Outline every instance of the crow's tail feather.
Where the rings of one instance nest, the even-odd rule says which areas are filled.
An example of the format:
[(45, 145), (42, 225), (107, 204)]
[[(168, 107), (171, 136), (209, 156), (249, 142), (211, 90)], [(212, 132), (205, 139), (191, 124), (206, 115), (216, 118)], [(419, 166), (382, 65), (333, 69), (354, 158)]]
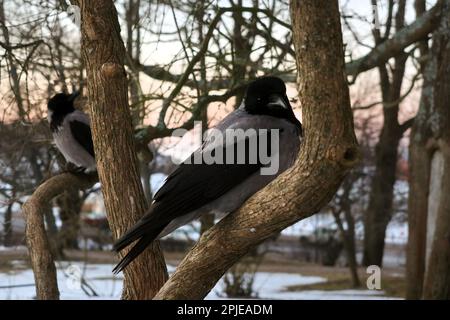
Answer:
[(128, 246), (135, 241), (139, 239), (139, 240), (127, 254), (122, 259), (119, 263), (112, 271), (116, 274), (121, 271), (141, 253), (142, 253), (149, 244), (154, 241), (167, 225), (169, 223), (161, 224), (156, 224), (154, 219), (144, 219), (140, 221), (128, 231), (119, 239), (116, 242), (113, 247), (114, 251), (118, 252)]
[(131, 249), (122, 259), (116, 266), (113, 270), (113, 274), (117, 274), (123, 270), (130, 263), (146, 249), (146, 247), (150, 245), (157, 237), (164, 228), (165, 226), (159, 227), (161, 228), (150, 230), (152, 231), (144, 234), (146, 235), (141, 236), (139, 240)]
[(137, 223), (124, 234), (114, 243), (113, 247), (113, 251), (119, 252), (120, 251), (135, 241), (142, 237), (147, 233), (151, 231), (148, 227), (148, 221), (147, 221), (142, 220)]
[(120, 272), (140, 254), (154, 239), (153, 237), (149, 236), (144, 236), (139, 240), (120, 262), (116, 266), (113, 270), (113, 274), (118, 274)]

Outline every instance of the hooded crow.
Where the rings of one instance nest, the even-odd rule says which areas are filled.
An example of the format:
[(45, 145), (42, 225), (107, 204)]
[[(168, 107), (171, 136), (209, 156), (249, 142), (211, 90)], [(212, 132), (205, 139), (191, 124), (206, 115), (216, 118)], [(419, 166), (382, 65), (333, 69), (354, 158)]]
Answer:
[[(249, 84), (243, 102), (240, 107), (225, 118), (213, 129), (215, 133), (207, 136), (203, 145), (169, 175), (163, 185), (155, 195), (151, 206), (146, 214), (114, 244), (114, 250), (118, 252), (136, 241), (136, 243), (112, 272), (118, 273), (137, 257), (151, 242), (168, 234), (177, 228), (197, 218), (202, 214), (208, 212), (224, 215), (236, 210), (250, 197), (265, 186), (294, 163), (299, 152), (302, 129), (301, 123), (297, 120), (287, 97), (285, 83), (277, 77), (262, 77)], [(228, 139), (229, 130), (233, 132), (244, 132), (243, 138), (236, 135), (232, 139)], [(220, 154), (226, 154), (226, 161), (209, 161), (213, 158), (218, 159)], [(268, 161), (262, 157), (261, 149), (265, 149), (270, 156)], [(222, 141), (217, 138), (217, 132), (222, 134), (228, 138)], [(268, 169), (272, 162), (277, 162), (274, 170), (262, 171)], [(245, 148), (239, 148), (243, 144)], [(257, 145), (256, 149), (251, 147)]]
[(48, 105), (48, 119), (56, 146), (68, 162), (73, 164), (78, 167), (77, 171), (91, 172), (96, 171), (96, 165), (89, 118), (86, 114), (81, 111), (75, 109), (73, 103), (75, 99), (79, 94), (77, 91), (70, 95), (63, 93), (58, 93), (49, 100)]

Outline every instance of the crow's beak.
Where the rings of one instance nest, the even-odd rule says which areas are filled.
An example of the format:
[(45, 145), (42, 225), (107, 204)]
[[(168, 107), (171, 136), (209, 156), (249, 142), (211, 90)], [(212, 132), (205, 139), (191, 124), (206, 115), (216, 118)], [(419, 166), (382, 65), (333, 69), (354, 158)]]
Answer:
[(71, 103), (72, 102), (80, 95), (80, 91), (76, 90), (78, 91), (74, 91), (69, 97), (68, 99)]
[(281, 108), (289, 110), (289, 103), (285, 101), (284, 97), (279, 94), (273, 94), (269, 96), (269, 103), (266, 105), (269, 107), (281, 107)]

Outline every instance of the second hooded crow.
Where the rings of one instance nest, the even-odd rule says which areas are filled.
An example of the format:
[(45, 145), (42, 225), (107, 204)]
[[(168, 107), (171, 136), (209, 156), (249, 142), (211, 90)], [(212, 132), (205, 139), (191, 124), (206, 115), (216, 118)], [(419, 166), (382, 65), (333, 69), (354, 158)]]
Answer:
[[(205, 143), (169, 175), (163, 185), (155, 195), (153, 203), (147, 213), (115, 243), (114, 250), (119, 251), (136, 241), (138, 241), (114, 269), (115, 273), (119, 272), (131, 262), (153, 241), (162, 237), (206, 212), (225, 214), (235, 211), (250, 197), (265, 186), (293, 164), (299, 151), (302, 126), (295, 116), (286, 94), (286, 87), (282, 80), (276, 77), (262, 77), (249, 84), (243, 103), (239, 108), (230, 114), (215, 127), (216, 131), (223, 133), (228, 129), (255, 130), (258, 139), (262, 139), (263, 133), (275, 129), (278, 133), (278, 153), (268, 143), (267, 147), (272, 158), (278, 157), (278, 166), (276, 171), (271, 174), (262, 174), (262, 169), (268, 165), (259, 158), (255, 161), (251, 161), (251, 155), (248, 150), (250, 139), (245, 139), (245, 154), (239, 154), (238, 141), (227, 141), (221, 145), (211, 139), (206, 139)], [(194, 161), (212, 150), (225, 153), (231, 149), (235, 150), (234, 160), (240, 157), (246, 161), (211, 163)], [(266, 143), (271, 139), (265, 138)]]
[(77, 171), (93, 172), (96, 171), (96, 165), (89, 118), (86, 114), (81, 111), (75, 109), (73, 102), (79, 93), (77, 92), (70, 95), (63, 93), (58, 93), (49, 100), (48, 105), (48, 119), (55, 143), (58, 149), (63, 155), (68, 162), (73, 164), (77, 167)]

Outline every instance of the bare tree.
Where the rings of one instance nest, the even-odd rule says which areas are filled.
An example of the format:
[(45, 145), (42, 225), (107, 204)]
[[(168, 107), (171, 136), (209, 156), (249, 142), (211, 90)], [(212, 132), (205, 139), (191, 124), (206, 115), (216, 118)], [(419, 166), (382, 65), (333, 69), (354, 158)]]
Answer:
[[(364, 248), (363, 265), (374, 265), (382, 266), (386, 228), (392, 217), (394, 186), (396, 178), (397, 156), (399, 144), (405, 131), (409, 129), (412, 124), (412, 120), (400, 124), (398, 118), (402, 96), (402, 86), (404, 78), (406, 61), (409, 55), (408, 51), (395, 55), (393, 65), (383, 63), (378, 66), (383, 105), (383, 125), (376, 148), (375, 161), (375, 172), (373, 177), (368, 208), (365, 214), (364, 225)], [(405, 18), (406, 0), (402, 0), (397, 3), (397, 10), (395, 16), (388, 17), (385, 35), (381, 35), (380, 29), (372, 29), (376, 45), (380, 45), (388, 38), (391, 24), (395, 27), (396, 33), (405, 27)], [(389, 12), (393, 12), (394, 1), (389, 1)], [(375, 0), (372, 5), (377, 5)]]
[[(407, 259), (407, 298), (414, 299), (422, 298), (431, 299), (450, 299), (450, 244), (448, 235), (450, 216), (449, 188), (450, 174), (450, 159), (448, 151), (450, 144), (450, 71), (448, 67), (450, 63), (450, 1), (446, 0), (442, 6), (442, 16), (439, 27), (433, 34), (433, 44), (430, 51), (423, 43), (422, 48), (422, 54), (427, 54), (423, 70), (424, 82), (419, 111), (412, 130), (410, 150), (411, 154), (410, 162), (411, 168), (409, 203), (409, 233)], [(424, 4), (418, 1), (416, 6), (419, 10)]]
[[(120, 29), (116, 10), (112, 1), (107, 0), (93, 2), (89, 1), (79, 1), (82, 20), (82, 55), (85, 62), (87, 73), (87, 83), (94, 147), (97, 163), (97, 167), (109, 223), (115, 237), (119, 237), (141, 217), (147, 207), (147, 202), (140, 181), (134, 142), (132, 125), (128, 102), (128, 90), (127, 79), (124, 67), (125, 48), (120, 35)], [(151, 299), (167, 278), (166, 266), (158, 242), (154, 242), (125, 272), (125, 279), (123, 297), (127, 299)]]

